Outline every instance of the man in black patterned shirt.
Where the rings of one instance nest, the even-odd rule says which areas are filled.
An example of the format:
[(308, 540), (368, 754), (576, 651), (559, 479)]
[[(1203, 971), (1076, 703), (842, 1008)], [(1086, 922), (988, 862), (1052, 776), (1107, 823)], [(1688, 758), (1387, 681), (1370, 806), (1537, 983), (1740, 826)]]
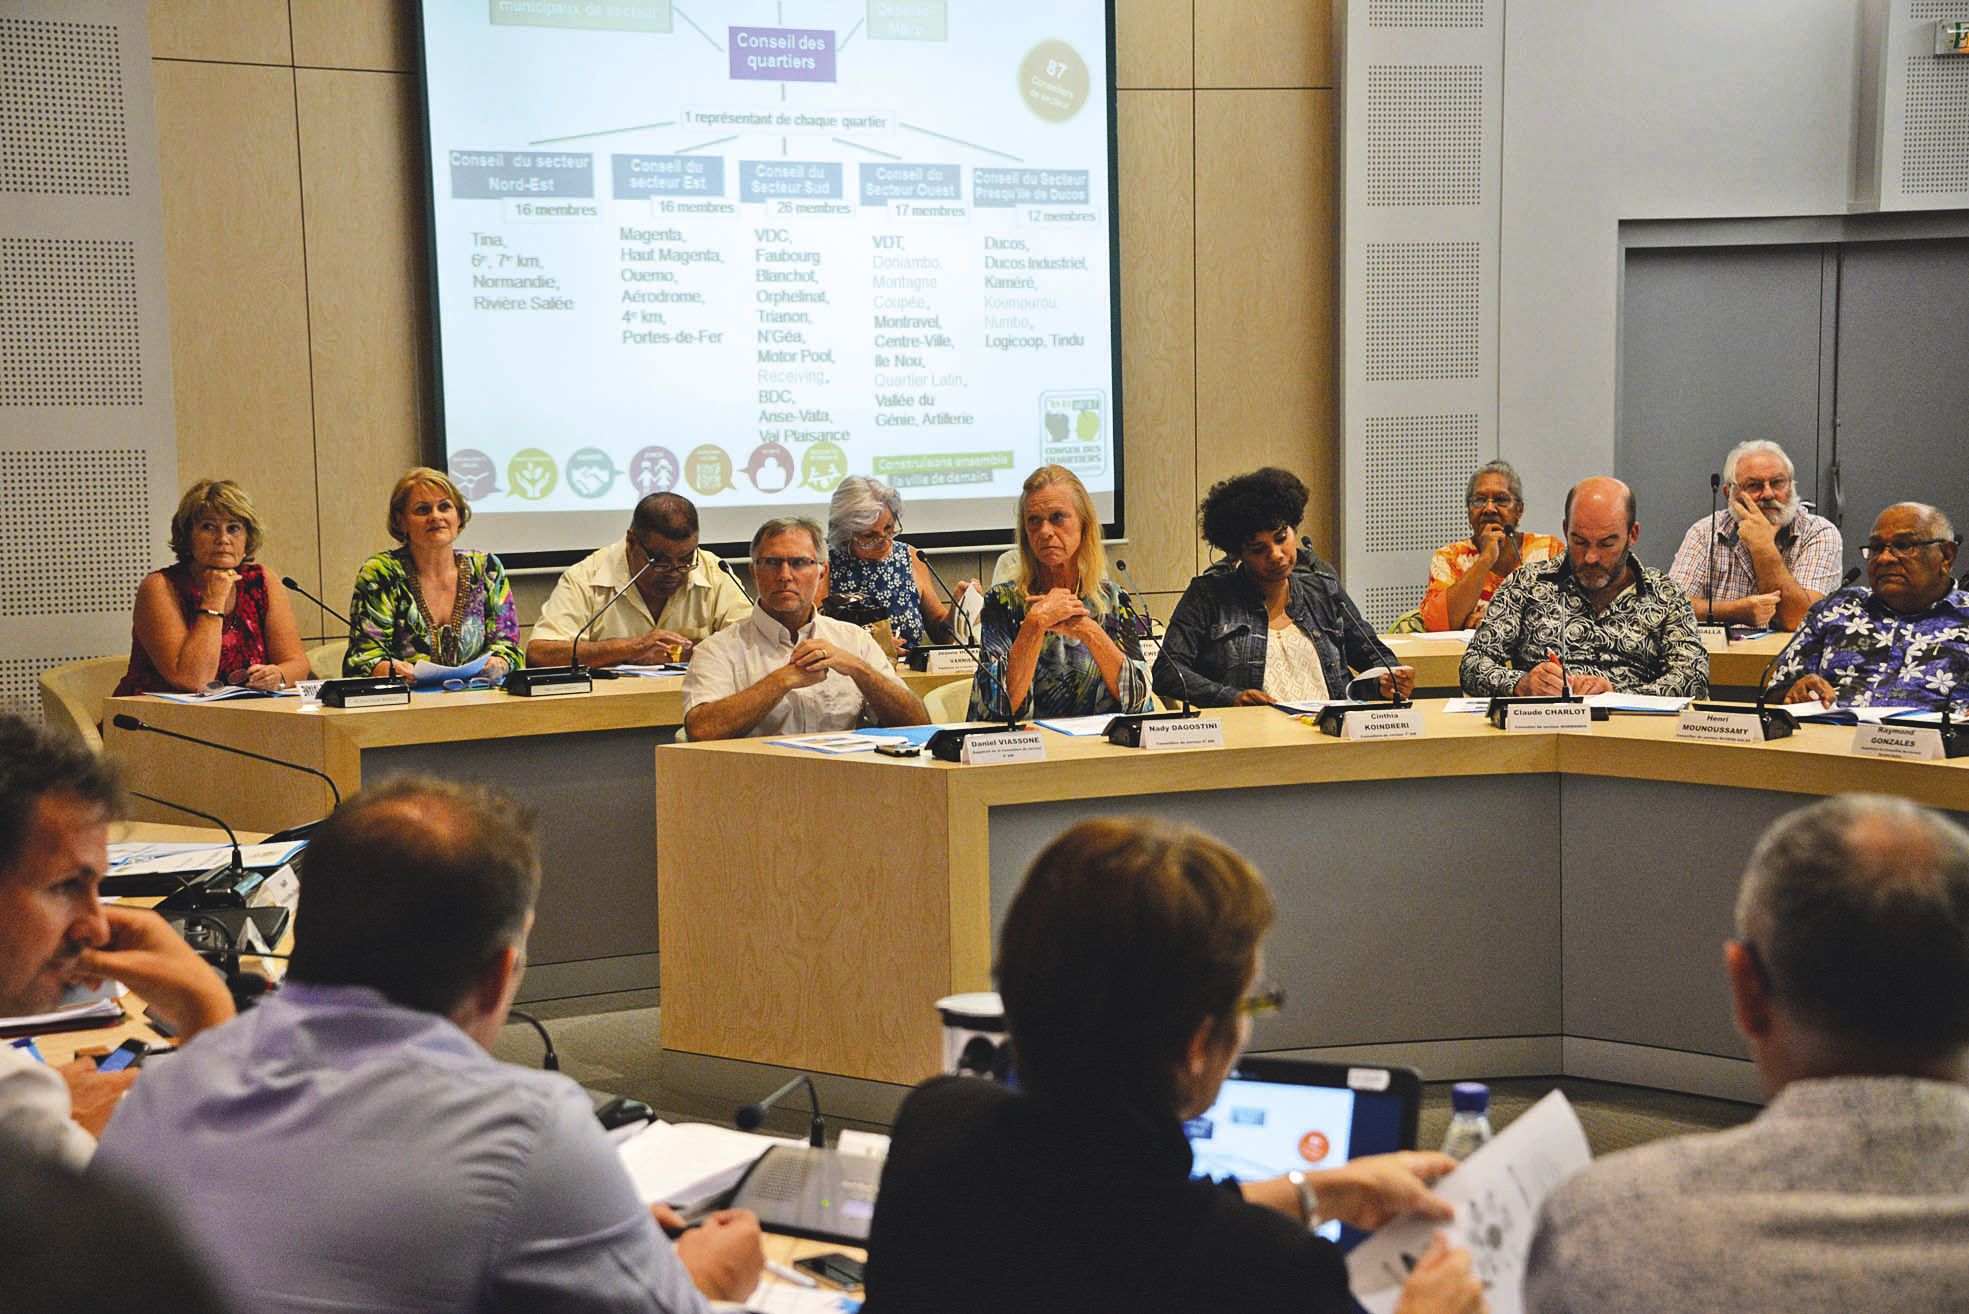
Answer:
[(1581, 482), (1567, 495), (1565, 515), (1566, 555), (1560, 559), (1529, 564), (1512, 573), (1497, 589), (1459, 667), (1462, 687), (1470, 695), (1554, 696), (1566, 689), (1585, 695), (1615, 690), (1648, 695), (1701, 696), (1708, 690), (1708, 665), (1688, 596), (1664, 574), (1642, 565), (1631, 552), (1640, 534), (1633, 491), (1618, 479), (1597, 476)]

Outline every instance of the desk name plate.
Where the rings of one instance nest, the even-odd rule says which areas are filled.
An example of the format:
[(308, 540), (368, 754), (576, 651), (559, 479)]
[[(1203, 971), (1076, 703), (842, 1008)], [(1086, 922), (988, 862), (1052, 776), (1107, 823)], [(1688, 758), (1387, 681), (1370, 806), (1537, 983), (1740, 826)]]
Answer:
[(1145, 720), (1140, 726), (1140, 747), (1144, 749), (1162, 749), (1222, 747), (1224, 743), (1222, 724), (1216, 717)]
[(1043, 732), (1035, 727), (1026, 730), (966, 736), (962, 743), (961, 762), (968, 765), (1036, 761), (1045, 759)]
[(978, 664), (976, 656), (966, 649), (934, 648), (925, 653), (925, 674), (950, 674), (976, 671)]
[(1677, 721), (1676, 739), (1740, 744), (1765, 742), (1767, 736), (1761, 718), (1752, 711), (1735, 713), (1700, 709), (1690, 706), (1684, 708)]
[(1727, 651), (1729, 646), (1728, 626), (1719, 624), (1698, 624), (1697, 629), (1699, 638), (1706, 652), (1714, 654)]
[(1504, 730), (1508, 733), (1568, 731), (1592, 732), (1591, 707), (1582, 701), (1513, 703), (1506, 708)]
[(1856, 727), (1851, 751), (1856, 754), (1911, 761), (1945, 760), (1947, 755), (1940, 730), (1936, 728), (1877, 724), (1863, 724)]
[(1373, 740), (1422, 737), (1424, 733), (1421, 712), (1412, 706), (1400, 708), (1377, 708), (1349, 711), (1344, 714), (1340, 738), (1352, 740)]

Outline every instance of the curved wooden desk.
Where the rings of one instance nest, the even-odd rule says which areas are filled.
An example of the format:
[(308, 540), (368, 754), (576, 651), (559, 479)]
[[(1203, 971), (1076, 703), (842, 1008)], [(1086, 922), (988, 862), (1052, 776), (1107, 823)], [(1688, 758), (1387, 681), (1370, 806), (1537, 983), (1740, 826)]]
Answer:
[(1565, 1073), (1756, 1099), (1756, 1085), (1729, 1020), (1719, 961), (1742, 865), (1760, 829), (1808, 795), (1872, 789), (1959, 811), (1969, 808), (1969, 763), (1900, 763), (1850, 756), (1851, 729), (1807, 727), (1789, 741), (1750, 747), (1677, 742), (1672, 718), (1618, 717), (1585, 735), (1509, 735), (1428, 704), (1426, 739), (1343, 743), (1268, 708), (1224, 710), (1226, 748), (1151, 753), (1049, 735), (1046, 762), (977, 767), (814, 754), (752, 742), (663, 747), (656, 756), (665, 1053), (742, 1061), (905, 1085), (932, 1073), (941, 1055), (932, 1000), (951, 991), (989, 988), (994, 930), (1027, 862), (1057, 832), (1082, 816), (1137, 812), (1200, 825), (1239, 847), (1266, 872), (1280, 905), (1265, 970), (1289, 989), (1288, 1009), (1259, 1023), (1252, 1047), (1412, 1062), (1437, 1075)]
[[(131, 788), (217, 814), (236, 828), (270, 832), (323, 817), (332, 803), (327, 786), (308, 775), (112, 723), (118, 713), (129, 713), (154, 726), (234, 746), (326, 772), (345, 796), (391, 773), (418, 773), (494, 785), (533, 807), (539, 820), (544, 879), (523, 999), (536, 999), (655, 987), (658, 913), (649, 891), (648, 865), (658, 837), (651, 799), (653, 749), (673, 739), (682, 714), (681, 677), (597, 680), (590, 695), (522, 699), (491, 690), (412, 694), (410, 705), (352, 710), (302, 706), (298, 699), (242, 699), (195, 706), (147, 696), (109, 699), (105, 709), (105, 754), (119, 763)], [(940, 684), (967, 677), (906, 672), (902, 677), (918, 695)], [(137, 800), (132, 814), (141, 820), (185, 821), (184, 815)]]
[[(1425, 691), (1456, 690), (1459, 686), (1459, 667), (1467, 645), (1461, 640), (1421, 634), (1383, 635), (1399, 659), (1417, 669), (1417, 688)], [(1726, 649), (1710, 654), (1710, 683), (1718, 697), (1726, 690), (1753, 690), (1769, 664), (1793, 637), (1788, 633), (1776, 633), (1728, 645)]]

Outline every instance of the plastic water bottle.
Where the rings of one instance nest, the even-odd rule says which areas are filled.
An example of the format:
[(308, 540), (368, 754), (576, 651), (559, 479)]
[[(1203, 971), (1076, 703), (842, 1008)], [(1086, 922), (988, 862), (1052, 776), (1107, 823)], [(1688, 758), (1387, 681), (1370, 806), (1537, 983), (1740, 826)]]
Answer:
[(1488, 1116), (1489, 1092), (1485, 1084), (1477, 1082), (1460, 1082), (1452, 1088), (1452, 1115), (1442, 1147), (1442, 1152), (1460, 1161), (1467, 1158), (1492, 1138), (1493, 1132)]

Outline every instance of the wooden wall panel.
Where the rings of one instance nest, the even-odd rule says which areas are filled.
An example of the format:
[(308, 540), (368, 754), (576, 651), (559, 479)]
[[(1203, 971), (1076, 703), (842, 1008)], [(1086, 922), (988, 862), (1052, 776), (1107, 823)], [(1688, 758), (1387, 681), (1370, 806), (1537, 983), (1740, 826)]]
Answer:
[(388, 490), (404, 469), (420, 460), (425, 375), (428, 271), (417, 141), (414, 78), (398, 74), (302, 69), (297, 71), (301, 167), (307, 236), (317, 466), (322, 488), (320, 566), (331, 603), (346, 595), (356, 569), (369, 553), (391, 546), (382, 529)]
[[(317, 527), (308, 353), (308, 328), (296, 156), (292, 71), (286, 68), (164, 61), (153, 64), (159, 134), (180, 486), (200, 477), (232, 477), (247, 487), (269, 531), (263, 556), (271, 566), (313, 587)], [(305, 633), (315, 619), (311, 605), (296, 609)]]
[[(1116, 0), (1116, 67), (1118, 88), (1189, 88), (1192, 84), (1192, 50), (1193, 0)], [(1204, 0), (1207, 9), (1220, 0)]]
[(1333, 550), (1334, 499), (1334, 93), (1323, 91), (1198, 91), (1197, 96), (1197, 364), (1199, 485), (1263, 464), (1280, 464), (1300, 474), (1314, 491), (1305, 528), (1323, 554)]
[(1122, 552), (1137, 583), (1150, 593), (1181, 588), (1192, 572), (1195, 483), (1195, 374), (1192, 157), (1192, 93), (1130, 90), (1119, 95), (1120, 205), (1126, 514), (1131, 542)]
[(1298, 88), (1335, 86), (1332, 55), (1333, 6), (1325, 0), (1209, 0), (1197, 7), (1194, 41), (1196, 87), (1236, 87)]
[[(413, 68), (415, 7), (399, 0), (151, 0), (166, 183), (174, 346), (185, 471), (220, 458), (257, 493), (275, 531), (269, 558), (339, 605), (356, 564), (383, 543), (379, 506), (396, 473), (425, 454), (430, 428), (427, 268), (415, 78), (385, 71)], [(1213, 91), (1195, 97), (1191, 87), (1319, 87), (1332, 83), (1330, 6), (1316, 0), (1117, 0), (1124, 374), (1131, 567), (1163, 613), (1206, 554), (1194, 537), (1194, 501), (1210, 481), (1269, 460), (1291, 466), (1316, 486), (1307, 528), (1322, 548), (1331, 548), (1334, 467), (1332, 94), (1312, 91)], [(182, 60), (296, 63), (295, 86), (283, 70), (244, 71)], [(939, 560), (953, 579), (990, 561)], [(309, 633), (333, 632), (306, 606), (298, 610)]]
[(154, 58), (286, 65), (291, 59), (287, 0), (151, 0), (149, 7), (151, 51)]
[(402, 0), (290, 0), (293, 38), (294, 62), (297, 66), (405, 72), (415, 72), (417, 5)]

